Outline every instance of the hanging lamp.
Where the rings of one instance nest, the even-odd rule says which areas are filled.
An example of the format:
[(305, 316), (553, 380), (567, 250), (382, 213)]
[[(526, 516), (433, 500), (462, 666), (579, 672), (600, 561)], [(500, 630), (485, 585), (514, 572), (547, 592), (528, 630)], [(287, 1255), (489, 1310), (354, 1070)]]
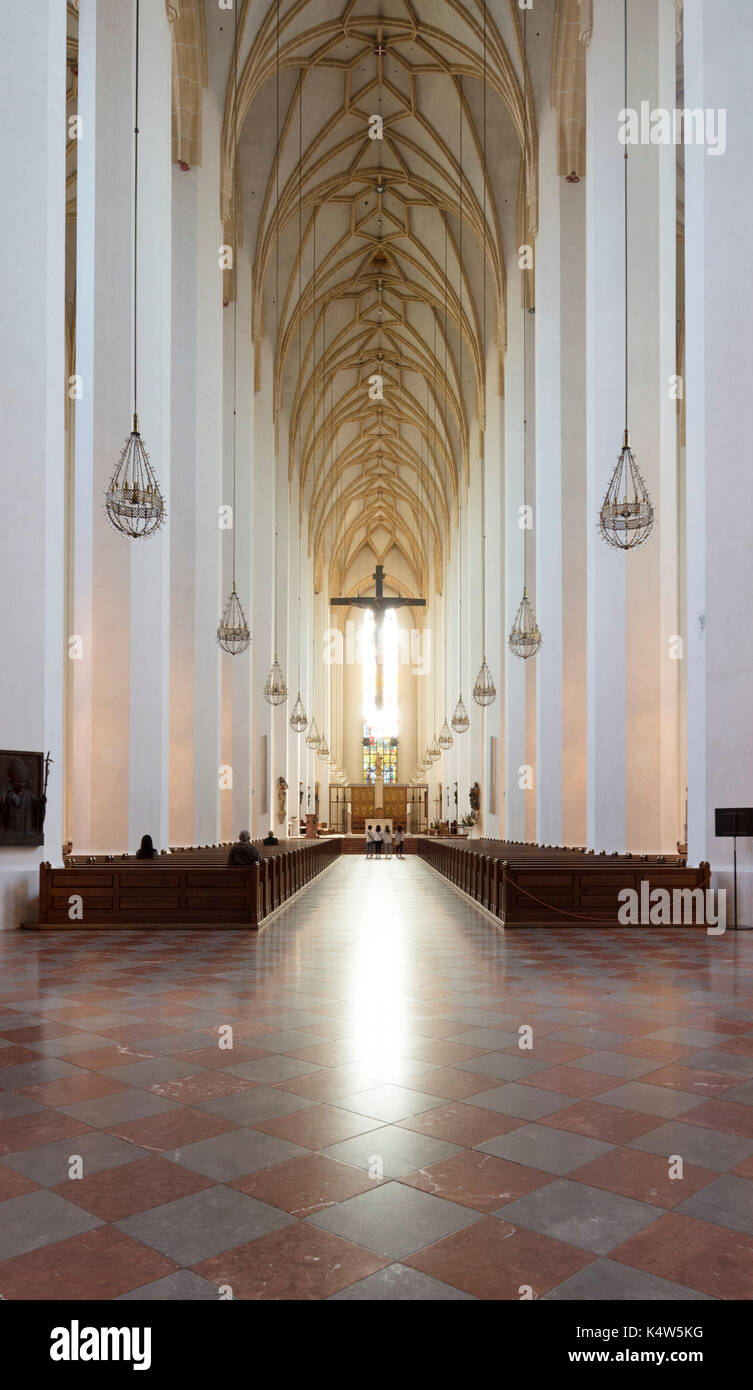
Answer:
[[(264, 697), (271, 706), (279, 706), (287, 701), (288, 689), (278, 658), (277, 650), (278, 634), (278, 486), (277, 452), (275, 448), (274, 473), (274, 582), (273, 607), (273, 637), (274, 659), (264, 686)], [(280, 111), (280, 76), (279, 67), (280, 25), (279, 0), (277, 0), (276, 35), (276, 123), (277, 145), (276, 168), (276, 270), (275, 304), (277, 317), (276, 328), (276, 363), (279, 371), (280, 333), (279, 288), (279, 215)], [(279, 399), (275, 405), (279, 412)]]
[(446, 716), (445, 718), (437, 741), (442, 751), (447, 751), (453, 746), (453, 739)]
[[(599, 526), (602, 537), (611, 547), (623, 551), (636, 548), (646, 542), (652, 533), (655, 519), (654, 509), (646, 485), (631, 448), (628, 420), (629, 383), (628, 255), (628, 148), (626, 142), (624, 150), (624, 305), (625, 330), (624, 339), (625, 390), (624, 399), (625, 421), (622, 446), (599, 515)], [(627, 109), (627, 0), (624, 0), (624, 104)]]
[(520, 604), (509, 636), (508, 643), (511, 651), (517, 656), (523, 659), (536, 655), (542, 644), (542, 638), (524, 586), (523, 596)]
[[(487, 268), (487, 203), (486, 120), (487, 90), (486, 0), (483, 5), (483, 140), (482, 144), (483, 164), (483, 350), (482, 375), (483, 408), (482, 431), (483, 446), (481, 460), (481, 509), (482, 535), (481, 558), (482, 638), (485, 649), (486, 643), (486, 520), (485, 497), (486, 395), (486, 290)], [(482, 664), (472, 690), (473, 699), (480, 707), (488, 707), (496, 698), (496, 687), (489, 669), (484, 651)]]
[(234, 125), (235, 139), (234, 162), (234, 236), (233, 259), (233, 468), (232, 547), (232, 588), (223, 611), (216, 635), (219, 646), (230, 655), (239, 655), (247, 650), (251, 641), (251, 636), (243, 609), (237, 594), (236, 583), (236, 550), (237, 436), (237, 314), (238, 292), (237, 260), (238, 254), (238, 206), (239, 198), (238, 175), (237, 137), (237, 15), (236, 10), (234, 37)]
[(288, 689), (279, 663), (276, 655), (264, 686), (264, 697), (271, 706), (279, 706), (287, 700)]
[(117, 465), (107, 488), (105, 510), (110, 523), (120, 534), (133, 539), (148, 538), (161, 528), (166, 516), (165, 504), (140, 431), (137, 405), (138, 379), (138, 148), (139, 126), (139, 56), (140, 2), (136, 0), (135, 41), (134, 167), (133, 222), (133, 402), (132, 429), (126, 440)]
[(457, 734), (462, 734), (468, 731), (470, 724), (468, 713), (464, 704), (461, 691), (451, 722), (452, 727)]
[(306, 735), (306, 743), (309, 748), (313, 750), (317, 749), (320, 741), (320, 736), (315, 719), (312, 715), (311, 722)]
[(301, 733), (307, 728), (308, 720), (299, 690), (298, 696), (291, 713), (289, 722), (292, 729), (297, 733)]
[(441, 756), (442, 751), (435, 735), (433, 740), (428, 749), (428, 755), (432, 763), (435, 763)]
[[(526, 579), (527, 571), (527, 524), (523, 531), (523, 594), (508, 639), (508, 647), (514, 655), (525, 660), (537, 654), (542, 644), (542, 640), (533, 609), (527, 595)], [(528, 301), (529, 279), (524, 269), (523, 364), (523, 483), (524, 518), (527, 522), (527, 355), (527, 319), (530, 311)], [(524, 209), (527, 223), (528, 195), (528, 79), (527, 56), (527, 12), (523, 12), (524, 37), (525, 126), (524, 131)]]

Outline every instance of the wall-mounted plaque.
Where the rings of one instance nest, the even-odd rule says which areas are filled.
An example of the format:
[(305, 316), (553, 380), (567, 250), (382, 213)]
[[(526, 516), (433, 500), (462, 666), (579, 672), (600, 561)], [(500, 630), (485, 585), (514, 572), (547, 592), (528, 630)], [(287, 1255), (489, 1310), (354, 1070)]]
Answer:
[(44, 843), (43, 831), (46, 805), (46, 792), (48, 763), (43, 753), (15, 750), (0, 750), (0, 846), (39, 847)]

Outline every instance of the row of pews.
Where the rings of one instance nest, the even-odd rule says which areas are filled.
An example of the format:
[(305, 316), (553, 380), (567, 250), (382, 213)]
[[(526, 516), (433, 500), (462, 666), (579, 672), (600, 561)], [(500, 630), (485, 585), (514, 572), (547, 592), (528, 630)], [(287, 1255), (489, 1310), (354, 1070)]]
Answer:
[(330, 865), (342, 852), (342, 840), (337, 836), (314, 841), (285, 842), (279, 847), (266, 847), (255, 841), (262, 863), (245, 867), (227, 867), (227, 845), (177, 850), (148, 862), (134, 858), (90, 857), (86, 862), (69, 860), (64, 868), (54, 868), (48, 863), (40, 864), (38, 921), (22, 924), (28, 929), (68, 929), (91, 930), (133, 928), (219, 928), (256, 929)]
[(619, 925), (620, 891), (631, 888), (644, 901), (647, 890), (641, 886), (647, 882), (649, 890), (706, 890), (710, 883), (710, 865), (705, 861), (694, 869), (675, 856), (615, 854), (595, 854), (586, 850), (480, 839), (463, 845), (451, 840), (423, 837), (418, 840), (418, 855), (431, 867), (507, 927), (548, 926)]

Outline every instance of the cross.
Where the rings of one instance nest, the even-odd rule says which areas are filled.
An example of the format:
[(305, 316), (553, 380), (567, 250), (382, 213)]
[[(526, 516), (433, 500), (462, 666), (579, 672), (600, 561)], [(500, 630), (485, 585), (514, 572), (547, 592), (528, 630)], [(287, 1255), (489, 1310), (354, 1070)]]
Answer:
[(352, 606), (373, 610), (375, 617), (375, 637), (377, 656), (377, 709), (382, 706), (382, 673), (379, 636), (383, 625), (384, 614), (387, 610), (410, 606), (426, 606), (426, 600), (422, 598), (392, 598), (384, 595), (384, 567), (378, 563), (372, 577), (375, 582), (375, 592), (374, 596), (339, 597), (330, 599), (330, 606)]

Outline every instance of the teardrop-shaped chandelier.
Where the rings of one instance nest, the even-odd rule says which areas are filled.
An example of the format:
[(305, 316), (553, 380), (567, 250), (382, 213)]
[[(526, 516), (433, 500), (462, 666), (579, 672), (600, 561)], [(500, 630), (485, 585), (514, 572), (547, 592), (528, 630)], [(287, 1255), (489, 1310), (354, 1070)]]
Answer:
[(136, 0), (135, 55), (134, 181), (133, 213), (133, 405), (132, 430), (127, 438), (106, 492), (105, 510), (110, 523), (120, 534), (133, 539), (148, 538), (161, 528), (166, 516), (165, 504), (140, 432), (137, 406), (138, 380), (138, 148), (139, 126), (139, 36), (140, 0)]
[(453, 746), (453, 738), (446, 717), (445, 718), (437, 741), (442, 751), (447, 751)]
[(315, 719), (312, 715), (312, 719), (306, 735), (306, 744), (311, 750), (316, 750), (320, 741), (320, 736)]
[(612, 547), (623, 550), (634, 548), (644, 543), (652, 533), (654, 522), (654, 509), (643, 478), (630, 448), (629, 431), (625, 428), (623, 445), (600, 512), (599, 527), (604, 540)]
[(327, 741), (323, 734), (316, 751), (319, 757), (325, 762), (329, 757), (329, 749)]
[(473, 697), (477, 704), (484, 707), (489, 706), (496, 697), (496, 687), (486, 661), (485, 656), (473, 688)]
[(236, 592), (236, 533), (237, 453), (237, 316), (238, 294), (237, 259), (238, 251), (238, 207), (239, 199), (237, 149), (237, 62), (238, 42), (237, 11), (235, 15), (234, 50), (235, 146), (234, 163), (234, 188), (233, 303), (233, 429), (232, 442), (233, 464), (232, 547), (232, 588), (217, 629), (217, 641), (222, 649), (232, 655), (242, 654), (250, 645), (251, 637), (244, 613)]
[(427, 753), (429, 758), (432, 763), (438, 761), (441, 756), (441, 750), (435, 734), (434, 739), (427, 749)]
[[(623, 159), (624, 251), (624, 357), (625, 379), (624, 404), (625, 424), (622, 447), (599, 514), (599, 529), (604, 540), (612, 547), (623, 551), (636, 548), (648, 540), (654, 528), (655, 513), (646, 485), (631, 449), (628, 422), (629, 392), (628, 239), (628, 146), (625, 142)], [(628, 55), (627, 32), (627, 4), (625, 0), (624, 9), (624, 102), (627, 110), (627, 73)]]
[(523, 659), (527, 659), (538, 652), (542, 644), (542, 639), (533, 610), (524, 587), (523, 596), (516, 615), (509, 637), (508, 644), (512, 653)]
[(470, 720), (465, 706), (463, 700), (461, 691), (451, 722), (452, 727), (457, 734), (462, 734), (468, 731), (470, 724)]
[(235, 581), (233, 586), (217, 630), (217, 640), (220, 647), (231, 655), (240, 654), (248, 649), (251, 641), (251, 636), (242, 606), (236, 592)]
[(288, 689), (276, 655), (264, 687), (264, 697), (271, 706), (278, 706), (287, 701)]
[(132, 431), (126, 440), (117, 466), (106, 491), (106, 513), (113, 527), (123, 535), (135, 539), (148, 537), (162, 526), (166, 515), (164, 502), (138, 427), (138, 416), (134, 410)]
[(289, 720), (290, 726), (295, 732), (300, 733), (306, 729), (308, 721), (306, 712), (302, 702), (300, 689)]

